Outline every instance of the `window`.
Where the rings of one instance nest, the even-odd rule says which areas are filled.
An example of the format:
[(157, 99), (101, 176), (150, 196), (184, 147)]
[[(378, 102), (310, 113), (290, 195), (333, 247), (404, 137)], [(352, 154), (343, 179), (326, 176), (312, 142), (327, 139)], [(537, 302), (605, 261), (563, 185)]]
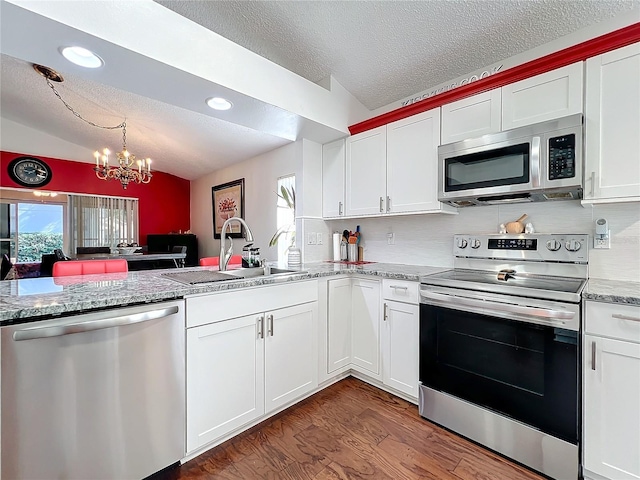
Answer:
[(7, 254), (13, 263), (32, 262), (39, 262), (44, 254), (52, 253), (54, 249), (63, 249), (63, 240), (64, 206), (60, 204), (10, 200), (4, 200), (0, 205), (0, 254)]
[(69, 225), (70, 251), (75, 253), (77, 246), (92, 247), (106, 246), (115, 247), (121, 243), (138, 243), (138, 200), (126, 198), (88, 196), (78, 195), (69, 195)]
[[(277, 188), (278, 199), (277, 202), (277, 231), (274, 239), (279, 232), (282, 232), (277, 239), (278, 261), (282, 261), (286, 260), (287, 251), (290, 246), (295, 244), (296, 233), (295, 218), (295, 175), (289, 175), (278, 179)], [(283, 196), (283, 188), (287, 194)]]

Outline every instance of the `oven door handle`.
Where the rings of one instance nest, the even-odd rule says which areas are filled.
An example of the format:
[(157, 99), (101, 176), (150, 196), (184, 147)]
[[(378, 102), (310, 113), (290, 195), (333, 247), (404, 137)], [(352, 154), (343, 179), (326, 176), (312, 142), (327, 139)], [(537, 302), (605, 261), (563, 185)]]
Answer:
[(575, 316), (575, 312), (555, 310), (537, 307), (524, 306), (506, 303), (501, 303), (475, 299), (452, 295), (422, 291), (421, 294), (422, 298), (433, 300), (442, 303), (451, 303), (457, 305), (461, 305), (478, 308), (488, 311), (518, 314), (533, 317), (540, 317), (565, 323), (563, 320), (572, 320)]

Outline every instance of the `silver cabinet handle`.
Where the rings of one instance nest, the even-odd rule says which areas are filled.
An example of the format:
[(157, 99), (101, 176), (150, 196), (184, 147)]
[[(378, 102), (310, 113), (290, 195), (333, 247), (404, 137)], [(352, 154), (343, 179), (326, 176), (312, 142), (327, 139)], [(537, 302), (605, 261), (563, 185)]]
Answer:
[(19, 341), (60, 336), (78, 333), (83, 333), (97, 330), (129, 325), (157, 319), (169, 316), (179, 312), (179, 306), (172, 306), (166, 308), (109, 318), (90, 320), (80, 322), (72, 320), (68, 323), (60, 325), (51, 326), (26, 328), (22, 330), (15, 331), (13, 334), (14, 341)]
[(272, 316), (271, 314), (267, 316), (267, 332), (269, 336), (273, 336), (274, 334), (274, 323), (273, 314)]
[(626, 320), (637, 322), (640, 322), (640, 318), (636, 317), (629, 316), (620, 314), (612, 314), (612, 317), (617, 319)]
[(339, 202), (339, 216), (342, 216), (343, 214), (343, 202)]
[(388, 286), (393, 289), (400, 290), (408, 291), (408, 287), (405, 286), (393, 285)]
[(532, 183), (533, 187), (540, 187), (540, 144), (541, 142), (540, 137), (533, 137), (531, 147), (531, 163), (532, 179)]
[(388, 319), (388, 304), (386, 303), (384, 303), (383, 308), (383, 321), (387, 321)]
[(387, 201), (387, 210), (386, 208), (387, 213), (390, 212), (390, 208), (391, 202), (390, 196), (388, 196), (386, 197)]
[(593, 198), (595, 195), (595, 175), (596, 175), (595, 171), (592, 171), (591, 174), (591, 195), (589, 195)]
[(257, 318), (257, 320), (258, 338), (263, 340), (264, 336), (264, 316), (261, 316)]
[(381, 195), (380, 200), (380, 212), (383, 213), (384, 211), (384, 199)]
[(591, 352), (592, 356), (591, 363), (591, 369), (595, 371), (596, 369), (596, 342), (594, 341), (592, 341), (591, 346)]

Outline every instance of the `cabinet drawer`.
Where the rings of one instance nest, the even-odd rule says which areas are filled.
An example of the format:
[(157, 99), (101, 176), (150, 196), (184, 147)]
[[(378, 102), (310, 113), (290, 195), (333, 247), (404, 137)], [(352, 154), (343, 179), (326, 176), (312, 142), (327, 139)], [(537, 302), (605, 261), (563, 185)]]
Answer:
[(612, 304), (586, 301), (586, 310), (585, 329), (586, 333), (604, 336), (629, 341), (640, 343), (640, 306)]
[(383, 299), (415, 304), (419, 304), (419, 283), (410, 281), (389, 279), (383, 279), (382, 289), (383, 291)]
[(186, 298), (186, 320), (187, 328), (277, 309), (318, 300), (318, 283), (316, 279), (311, 281), (288, 282), (284, 284), (219, 292), (194, 296)]

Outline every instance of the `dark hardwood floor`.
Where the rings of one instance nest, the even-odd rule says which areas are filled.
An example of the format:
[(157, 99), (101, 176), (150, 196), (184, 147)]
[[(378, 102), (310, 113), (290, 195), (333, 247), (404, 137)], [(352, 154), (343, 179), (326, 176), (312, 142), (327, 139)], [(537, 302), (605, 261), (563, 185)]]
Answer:
[(188, 479), (276, 479), (280, 480), (365, 479), (539, 480), (544, 478), (423, 419), (418, 414), (416, 406), (351, 377), (337, 383), (240, 435), (175, 469), (160, 476), (161, 480)]

